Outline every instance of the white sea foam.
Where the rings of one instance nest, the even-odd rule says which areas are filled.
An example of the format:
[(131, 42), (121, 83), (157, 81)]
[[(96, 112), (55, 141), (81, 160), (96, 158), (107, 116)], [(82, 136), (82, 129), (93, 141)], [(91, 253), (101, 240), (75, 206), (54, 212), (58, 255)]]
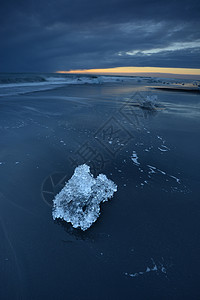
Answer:
[(8, 78), (0, 78), (0, 96), (23, 94), (38, 91), (50, 90), (56, 87), (60, 87), (68, 85), (74, 85), (93, 84), (114, 83), (126, 81), (130, 81), (130, 80), (134, 81), (137, 79), (134, 77), (110, 76), (101, 76), (103, 75), (95, 76), (90, 76), (92, 75), (84, 76), (75, 75), (61, 76), (60, 74), (50, 75), (52, 76), (44, 75), (37, 76), (33, 75), (20, 74), (14, 77)]

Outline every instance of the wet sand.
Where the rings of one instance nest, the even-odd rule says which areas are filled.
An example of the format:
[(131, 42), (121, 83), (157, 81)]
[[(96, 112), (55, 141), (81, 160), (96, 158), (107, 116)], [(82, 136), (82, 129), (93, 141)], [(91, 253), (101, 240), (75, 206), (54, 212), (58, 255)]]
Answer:
[[(184, 299), (197, 299), (199, 295), (200, 208), (199, 199), (200, 166), (199, 153), (200, 106), (199, 95), (155, 90), (142, 84), (119, 83), (115, 84), (71, 86), (19, 96), (0, 98), (0, 205), (0, 268), (0, 299), (112, 299)], [(54, 222), (51, 214), (53, 197), (73, 174), (75, 166), (87, 162), (94, 174), (103, 173), (118, 185), (118, 191), (112, 200), (102, 205), (102, 213), (96, 223), (87, 231), (83, 233), (62, 222)], [(152, 95), (157, 95), (160, 110), (152, 111), (143, 110), (132, 104)]]

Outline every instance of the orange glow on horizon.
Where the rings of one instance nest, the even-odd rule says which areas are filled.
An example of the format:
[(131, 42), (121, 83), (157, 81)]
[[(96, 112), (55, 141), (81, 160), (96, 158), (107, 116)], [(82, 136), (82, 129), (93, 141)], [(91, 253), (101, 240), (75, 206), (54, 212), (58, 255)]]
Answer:
[(136, 73), (162, 73), (186, 75), (200, 75), (200, 69), (196, 69), (178, 68), (171, 68), (151, 67), (115, 67), (115, 68), (95, 69), (74, 70), (66, 71), (58, 71), (55, 73), (75, 74), (111, 74), (115, 75), (120, 74), (132, 75)]

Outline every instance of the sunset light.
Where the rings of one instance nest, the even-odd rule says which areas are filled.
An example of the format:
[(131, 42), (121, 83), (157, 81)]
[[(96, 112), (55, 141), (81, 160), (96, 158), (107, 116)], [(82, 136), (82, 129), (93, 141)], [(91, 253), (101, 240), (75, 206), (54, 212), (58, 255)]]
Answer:
[(177, 68), (169, 68), (149, 67), (117, 67), (115, 68), (95, 69), (74, 70), (66, 71), (58, 71), (55, 73), (75, 74), (104, 74), (127, 75), (132, 75), (140, 73), (145, 73), (143, 74), (150, 73), (176, 74), (185, 75), (200, 75), (200, 69)]

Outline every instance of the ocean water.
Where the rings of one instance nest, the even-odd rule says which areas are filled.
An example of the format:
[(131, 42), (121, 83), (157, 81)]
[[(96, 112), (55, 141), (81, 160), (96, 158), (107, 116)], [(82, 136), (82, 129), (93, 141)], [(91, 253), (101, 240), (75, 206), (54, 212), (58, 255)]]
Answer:
[[(200, 98), (198, 92), (174, 91), (155, 87), (167, 87), (196, 86), (190, 81), (161, 79), (157, 78), (93, 76), (72, 76), (60, 74), (0, 74), (0, 248), (0, 299), (7, 299), (146, 299), (200, 299), (199, 279), (200, 259), (200, 210), (199, 195), (200, 173), (199, 140), (200, 122)], [(72, 176), (75, 167), (86, 162), (95, 176), (102, 173), (118, 185), (118, 190), (112, 199), (102, 205), (100, 217), (87, 231), (83, 232), (60, 220), (54, 221), (52, 217), (52, 202), (55, 196)], [(146, 109), (141, 105), (148, 99), (155, 104), (154, 109)]]
[(124, 78), (121, 76), (107, 76), (85, 75), (77, 75), (53, 73), (15, 73), (17, 74), (11, 73), (0, 73), (0, 97), (5, 96), (13, 95), (26, 94), (32, 92), (42, 91), (49, 90), (69, 85), (95, 84), (100, 84), (108, 82), (121, 82), (125, 80), (128, 81), (138, 80), (138, 77), (128, 77)]

